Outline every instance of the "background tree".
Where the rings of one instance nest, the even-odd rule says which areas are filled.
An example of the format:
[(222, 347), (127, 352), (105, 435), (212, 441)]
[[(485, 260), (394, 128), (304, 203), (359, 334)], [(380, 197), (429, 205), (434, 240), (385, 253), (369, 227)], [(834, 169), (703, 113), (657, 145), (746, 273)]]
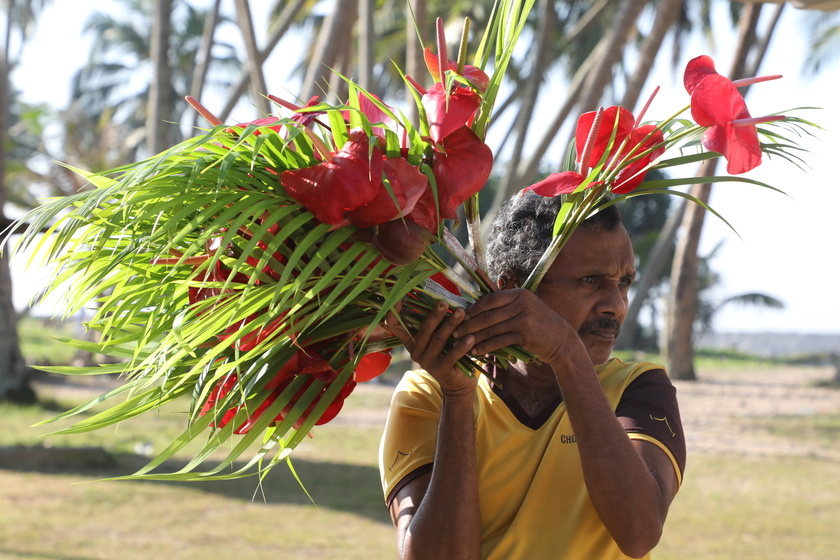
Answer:
[[(155, 53), (159, 60), (154, 64), (152, 57), (152, 30), (156, 17), (164, 17), (162, 6), (148, 0), (121, 0), (122, 16), (97, 11), (88, 19), (84, 31), (95, 36), (87, 64), (74, 75), (71, 86), (71, 97), (94, 123), (106, 118), (125, 127), (133, 156), (139, 146), (146, 146), (146, 122), (166, 135), (162, 149), (181, 140), (180, 127), (169, 123), (182, 122), (188, 106), (183, 99), (190, 91), (204, 34), (204, 23), (213, 10), (199, 10), (183, 0), (172, 0), (169, 38)], [(223, 91), (230, 87), (233, 77), (243, 66), (236, 47), (229, 43), (214, 40), (209, 62), (207, 85)], [(163, 106), (148, 104), (153, 90), (158, 98), (166, 100)], [(164, 72), (150, 84), (149, 78), (157, 71)], [(158, 115), (149, 119), (149, 107), (154, 107)]]
[[(8, 221), (5, 214), (7, 198), (7, 159), (10, 145), (15, 142), (8, 135), (11, 100), (11, 84), (10, 75), (20, 56), (20, 52), (25, 44), (28, 30), (35, 20), (35, 13), (44, 7), (45, 1), (37, 1), (17, 2), (13, 0), (4, 0), (0, 3), (5, 17), (0, 56), (0, 222), (4, 228)], [(31, 402), (35, 400), (35, 394), (30, 385), (24, 360), (21, 353), (17, 329), (18, 317), (12, 300), (12, 284), (8, 255), (4, 252), (0, 258), (0, 401)], [(17, 39), (17, 53), (11, 52)]]

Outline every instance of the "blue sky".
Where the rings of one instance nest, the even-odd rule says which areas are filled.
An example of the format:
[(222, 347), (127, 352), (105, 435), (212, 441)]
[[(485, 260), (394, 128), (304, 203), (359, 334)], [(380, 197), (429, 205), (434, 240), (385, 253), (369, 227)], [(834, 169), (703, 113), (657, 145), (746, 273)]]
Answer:
[[(805, 79), (800, 72), (806, 35), (800, 12), (788, 7), (760, 73), (785, 75), (782, 80), (753, 86), (747, 100), (753, 117), (807, 105), (824, 109), (801, 114), (827, 129), (816, 139), (804, 139), (802, 145), (811, 152), (806, 159), (812, 169), (803, 171), (783, 161), (768, 161), (748, 175), (786, 191), (787, 196), (747, 185), (716, 185), (711, 203), (732, 225), (740, 237), (714, 216), (708, 216), (701, 248), (703, 254), (724, 243), (712, 265), (723, 278), (717, 295), (720, 299), (745, 292), (765, 292), (786, 302), (785, 310), (756, 310), (744, 307), (721, 312), (714, 323), (717, 331), (827, 333), (840, 334), (840, 303), (835, 286), (840, 278), (840, 260), (835, 243), (840, 205), (840, 182), (832, 166), (840, 154), (840, 109), (837, 105), (837, 79), (840, 63), (836, 63), (816, 79)], [(89, 39), (81, 36), (82, 25), (92, 11), (108, 9), (112, 2), (100, 0), (56, 0), (44, 14), (13, 77), (14, 86), (24, 91), (29, 102), (47, 101), (61, 107), (68, 99), (67, 85), (73, 72), (82, 65), (87, 55)], [(688, 101), (680, 81), (663, 62), (647, 86), (661, 85), (662, 90), (646, 118), (664, 118)], [(696, 40), (685, 51), (685, 60), (702, 53), (712, 56), (722, 74), (728, 68), (735, 38), (734, 30), (731, 35), (718, 34), (716, 50)], [(287, 69), (278, 55), (268, 62), (279, 70), (267, 72), (269, 92), (289, 98)], [(14, 271), (16, 303), (24, 306), (37, 282), (37, 272), (24, 273), (17, 262)], [(246, 104), (238, 109), (231, 120), (248, 120), (256, 116)], [(255, 22), (265, 21), (256, 13)], [(252, 2), (258, 9), (262, 2)], [(291, 43), (280, 48), (294, 48)]]

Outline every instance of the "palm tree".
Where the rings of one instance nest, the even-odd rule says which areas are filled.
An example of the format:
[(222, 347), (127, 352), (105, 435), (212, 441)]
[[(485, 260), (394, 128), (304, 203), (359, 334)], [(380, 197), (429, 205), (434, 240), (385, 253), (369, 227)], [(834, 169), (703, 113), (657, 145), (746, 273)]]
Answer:
[[(19, 57), (10, 53), (14, 34), (19, 35), (19, 43), (21, 50), (25, 42), (27, 31), (34, 22), (36, 12), (42, 10), (46, 0), (37, 1), (17, 2), (13, 0), (4, 0), (0, 5), (4, 10), (5, 19), (0, 56), (0, 223), (7, 222), (5, 215), (5, 207), (7, 200), (7, 139), (11, 99), (10, 74)], [(30, 385), (24, 360), (21, 353), (17, 329), (18, 318), (12, 301), (12, 284), (8, 256), (4, 251), (0, 257), (0, 400), (23, 402), (32, 402), (37, 398)]]
[[(179, 123), (188, 107), (183, 99), (190, 91), (202, 42), (205, 21), (212, 12), (195, 8), (182, 0), (172, 0), (171, 19), (168, 47), (162, 43), (155, 53), (162, 62), (164, 55), (169, 64), (153, 64), (151, 36), (157, 10), (163, 10), (164, 5), (146, 0), (121, 0), (125, 15), (120, 16), (99, 12), (93, 14), (85, 26), (85, 31), (95, 36), (87, 64), (75, 74), (72, 84), (72, 97), (93, 121), (97, 122), (107, 114), (117, 123), (125, 126), (128, 132), (146, 128), (151, 90), (147, 81), (137, 77), (157, 71), (169, 72), (171, 77), (159, 76), (160, 86), (156, 93), (164, 99), (172, 99), (169, 115), (161, 114), (153, 120), (152, 125), (166, 121)], [(236, 48), (229, 43), (214, 42), (209, 63), (208, 85), (224, 89), (231, 85), (231, 78), (242, 66)], [(164, 124), (168, 136), (165, 145), (181, 139), (178, 127)], [(145, 143), (144, 137), (138, 140), (137, 145)]]
[[(693, 340), (694, 324), (697, 313), (698, 266), (699, 260), (697, 252), (706, 212), (704, 207), (698, 204), (691, 204), (686, 207), (680, 226), (681, 234), (678, 239), (671, 275), (671, 287), (667, 311), (668, 334), (665, 348), (669, 363), (669, 373), (674, 379), (696, 380)], [(771, 37), (783, 5), (778, 8), (776, 17), (772, 19), (762, 40), (758, 41), (757, 28), (762, 4), (747, 4), (741, 14), (739, 40), (729, 77), (737, 78), (756, 74), (766, 50), (767, 41)], [(708, 203), (711, 192), (711, 184), (701, 184), (692, 186), (689, 193), (703, 203)], [(702, 163), (698, 176), (714, 176), (717, 163), (716, 158)], [(757, 51), (751, 69), (747, 65), (747, 58), (753, 51)]]

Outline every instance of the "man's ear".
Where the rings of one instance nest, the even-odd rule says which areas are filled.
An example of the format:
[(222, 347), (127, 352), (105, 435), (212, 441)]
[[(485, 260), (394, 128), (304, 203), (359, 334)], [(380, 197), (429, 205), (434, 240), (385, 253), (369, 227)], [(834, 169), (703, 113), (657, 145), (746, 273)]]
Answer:
[(510, 289), (519, 287), (519, 281), (515, 279), (513, 275), (507, 271), (503, 271), (500, 275), (497, 281), (497, 287), (501, 290)]

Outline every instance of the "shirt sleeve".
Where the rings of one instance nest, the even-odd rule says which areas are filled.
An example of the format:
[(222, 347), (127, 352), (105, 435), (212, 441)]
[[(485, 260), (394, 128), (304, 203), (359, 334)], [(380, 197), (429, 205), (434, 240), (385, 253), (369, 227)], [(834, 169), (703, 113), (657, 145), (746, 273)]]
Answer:
[(442, 399), (437, 383), (427, 374), (421, 371), (408, 371), (397, 386), (393, 395), (379, 451), (379, 464), (381, 481), (386, 502), (390, 500), (395, 488), (404, 480), (410, 480), (409, 475), (425, 472), (422, 468), (430, 468), (434, 458)]
[(644, 439), (657, 445), (669, 455), (674, 465), (678, 480), (682, 481), (686, 460), (685, 438), (676, 395), (676, 390), (664, 370), (657, 369), (646, 372), (631, 382), (624, 392), (616, 409), (616, 416), (630, 437), (634, 439)]

